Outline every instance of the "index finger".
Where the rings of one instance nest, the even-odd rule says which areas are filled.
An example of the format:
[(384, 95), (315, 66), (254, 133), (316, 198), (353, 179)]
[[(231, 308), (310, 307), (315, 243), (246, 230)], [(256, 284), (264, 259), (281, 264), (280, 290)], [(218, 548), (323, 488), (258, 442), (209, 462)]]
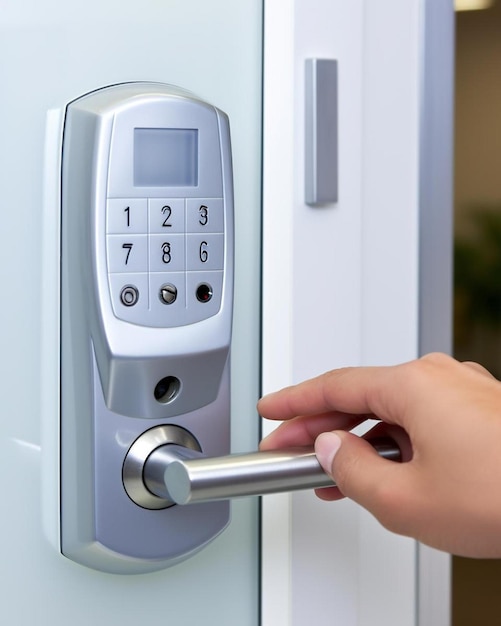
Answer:
[(310, 416), (299, 416), (286, 421), (281, 424), (264, 439), (261, 442), (259, 446), (260, 450), (267, 450), (288, 447), (313, 445), (319, 434), (327, 431), (338, 430), (350, 430), (354, 428), (362, 422), (372, 417), (367, 415), (350, 415), (330, 412), (332, 413)]
[(381, 367), (366, 367), (344, 368), (330, 371), (314, 378), (263, 397), (258, 403), (258, 411), (264, 417), (270, 419), (287, 420), (300, 415), (307, 416), (327, 413), (332, 411), (355, 415), (371, 414), (390, 423), (402, 424), (402, 417), (405, 411), (406, 399), (403, 389), (406, 377), (401, 375), (403, 366), (385, 366)]

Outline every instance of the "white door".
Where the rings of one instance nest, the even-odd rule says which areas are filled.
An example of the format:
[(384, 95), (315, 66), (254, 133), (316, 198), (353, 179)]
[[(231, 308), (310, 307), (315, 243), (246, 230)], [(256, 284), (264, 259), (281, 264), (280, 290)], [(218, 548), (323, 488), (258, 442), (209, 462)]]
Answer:
[[(265, 4), (264, 155), (263, 391), (268, 392), (339, 366), (389, 364), (412, 359), (428, 351), (450, 349), (451, 315), (451, 225), (453, 5), (449, 0), (352, 0), (271, 0)], [(313, 623), (366, 626), (446, 626), (449, 622), (449, 557), (387, 532), (369, 515), (349, 501), (325, 504), (306, 491), (293, 495), (265, 496), (263, 507), (263, 623), (283, 626)], [(338, 200), (315, 208), (305, 203), (305, 60), (312, 59), (337, 59), (338, 157)]]
[[(250, 499), (235, 503), (229, 528), (201, 553), (174, 567), (151, 574), (122, 576), (102, 573), (75, 563), (57, 553), (44, 535), (41, 512), (46, 504), (40, 485), (41, 461), (47, 453), (40, 441), (40, 378), (44, 371), (44, 400), (57, 404), (50, 369), (55, 354), (40, 354), (41, 337), (49, 331), (40, 327), (40, 303), (47, 291), (52, 293), (54, 276), (41, 275), (44, 183), (44, 137), (47, 111), (99, 87), (127, 81), (152, 81), (173, 84), (193, 92), (229, 114), (232, 135), (237, 237), (232, 385), (234, 425), (232, 436), (233, 450), (251, 450), (257, 447), (259, 422), (255, 409), (259, 386), (259, 234), (260, 230), (262, 5), (258, 2), (184, 0), (180, 2), (93, 0), (66, 2), (59, 0), (5, 0), (0, 10), (0, 43), (1, 111), (0, 150), (2, 199), (1, 208), (3, 240), (0, 268), (3, 291), (0, 321), (2, 418), (0, 439), (3, 500), (1, 522), (2, 621), (18, 624), (131, 624), (154, 621), (170, 624), (256, 625), (258, 621), (259, 549), (258, 502)], [(59, 346), (48, 344), (48, 351), (57, 351)]]

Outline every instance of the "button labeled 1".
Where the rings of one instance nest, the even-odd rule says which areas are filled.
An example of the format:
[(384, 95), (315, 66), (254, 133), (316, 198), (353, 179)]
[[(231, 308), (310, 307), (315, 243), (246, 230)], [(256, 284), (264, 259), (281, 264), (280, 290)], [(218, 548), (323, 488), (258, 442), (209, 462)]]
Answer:
[(109, 199), (107, 202), (107, 233), (146, 233), (148, 220), (147, 207), (147, 199)]

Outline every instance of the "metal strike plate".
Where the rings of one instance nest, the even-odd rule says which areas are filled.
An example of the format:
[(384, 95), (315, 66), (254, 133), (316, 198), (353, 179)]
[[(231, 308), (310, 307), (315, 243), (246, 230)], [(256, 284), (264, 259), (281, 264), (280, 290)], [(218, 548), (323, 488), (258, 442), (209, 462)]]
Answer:
[(338, 65), (336, 60), (328, 59), (307, 59), (305, 63), (305, 203), (311, 206), (317, 206), (338, 202)]

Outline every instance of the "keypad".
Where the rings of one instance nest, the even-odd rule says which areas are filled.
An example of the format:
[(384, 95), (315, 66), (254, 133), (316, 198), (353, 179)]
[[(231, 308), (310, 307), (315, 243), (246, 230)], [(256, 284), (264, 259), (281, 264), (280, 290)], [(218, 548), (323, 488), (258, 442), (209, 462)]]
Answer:
[(106, 228), (107, 265), (112, 303), (115, 315), (120, 319), (147, 326), (164, 327), (184, 325), (196, 322), (216, 314), (220, 310), (224, 267), (224, 215), (222, 198), (147, 198), (133, 199), (112, 198), (107, 200)]

